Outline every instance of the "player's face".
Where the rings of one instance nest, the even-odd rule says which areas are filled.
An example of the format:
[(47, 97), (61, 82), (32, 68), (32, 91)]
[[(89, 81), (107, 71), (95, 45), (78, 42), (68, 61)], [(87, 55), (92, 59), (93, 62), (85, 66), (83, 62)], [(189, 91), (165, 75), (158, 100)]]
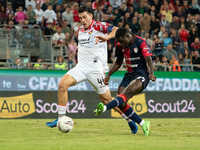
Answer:
[(123, 48), (128, 48), (130, 45), (131, 40), (130, 42), (130, 37), (131, 36), (127, 35), (123, 38), (121, 37), (117, 38), (117, 40)]
[(87, 29), (91, 24), (92, 23), (92, 19), (93, 15), (86, 12), (82, 12), (84, 13), (79, 13), (79, 17), (82, 24), (85, 29)]

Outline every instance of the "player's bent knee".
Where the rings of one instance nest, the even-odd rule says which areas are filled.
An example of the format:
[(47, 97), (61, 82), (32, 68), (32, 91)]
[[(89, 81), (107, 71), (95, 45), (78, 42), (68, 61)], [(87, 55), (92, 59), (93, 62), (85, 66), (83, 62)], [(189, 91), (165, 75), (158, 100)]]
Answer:
[(63, 76), (63, 77), (59, 83), (58, 86), (58, 91), (61, 92), (65, 92), (70, 86), (75, 85), (76, 81), (74, 78), (69, 75), (67, 75)]
[(127, 103), (123, 103), (122, 105), (118, 106), (121, 111), (123, 111)]

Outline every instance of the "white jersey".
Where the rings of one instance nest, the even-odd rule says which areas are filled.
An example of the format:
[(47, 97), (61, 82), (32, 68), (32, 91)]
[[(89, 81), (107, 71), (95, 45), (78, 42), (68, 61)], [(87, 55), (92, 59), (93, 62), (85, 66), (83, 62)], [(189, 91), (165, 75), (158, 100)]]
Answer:
[(95, 40), (96, 40), (95, 36), (99, 35), (103, 36), (107, 35), (109, 26), (111, 26), (107, 23), (103, 22), (97, 22), (93, 20), (90, 26), (86, 31), (83, 26), (79, 27), (78, 32), (78, 65), (84, 67), (89, 68), (93, 63), (91, 62), (100, 61), (102, 65), (103, 66), (98, 66), (104, 69), (102, 70), (105, 72), (109, 71), (108, 70), (107, 59), (107, 42), (106, 42), (95, 44)]

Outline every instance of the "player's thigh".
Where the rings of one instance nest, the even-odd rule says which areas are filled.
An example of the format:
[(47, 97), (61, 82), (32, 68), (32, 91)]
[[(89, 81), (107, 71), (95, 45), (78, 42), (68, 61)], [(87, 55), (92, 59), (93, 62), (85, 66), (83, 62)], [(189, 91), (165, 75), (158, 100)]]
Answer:
[(125, 88), (126, 87), (120, 86), (119, 87), (117, 93), (118, 95), (122, 93)]
[(65, 90), (69, 88), (69, 87), (79, 83), (86, 80), (84, 73), (82, 72), (80, 67), (74, 67), (74, 68), (68, 71), (61, 79), (59, 85), (59, 90), (60, 88), (64, 90)]
[(106, 93), (107, 90), (109, 90), (108, 86), (104, 84), (103, 80), (105, 77), (105, 75), (102, 70), (102, 73), (101, 71), (97, 72), (99, 71), (96, 71), (92, 72), (86, 75), (86, 78), (93, 87), (95, 91), (99, 94), (103, 94)]

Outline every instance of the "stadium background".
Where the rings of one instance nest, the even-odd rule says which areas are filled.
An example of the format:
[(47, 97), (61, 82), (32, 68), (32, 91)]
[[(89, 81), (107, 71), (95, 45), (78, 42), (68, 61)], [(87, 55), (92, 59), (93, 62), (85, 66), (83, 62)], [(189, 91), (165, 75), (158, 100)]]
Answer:
[[(155, 74), (158, 78), (155, 84), (151, 82), (145, 91), (130, 101), (135, 111), (143, 117), (155, 118), (178, 117), (198, 117), (199, 109), (199, 85), (200, 81), (199, 77), (200, 61), (199, 55), (200, 45), (199, 41), (200, 27), (200, 19), (199, 15), (200, 9), (198, 0), (187, 1), (177, 0), (173, 1), (143, 0), (99, 0), (94, 1), (82, 0), (78, 1), (62, 0), (24, 0), (20, 1), (10, 0), (0, 1), (0, 16), (1, 20), (0, 31), (0, 69), (0, 118), (57, 118), (57, 87), (62, 75), (77, 64), (78, 38), (77, 30), (80, 25), (77, 9), (85, 5), (91, 8), (94, 16), (94, 20), (107, 22), (119, 27), (124, 27), (130, 30), (134, 34), (138, 35), (146, 39), (153, 53), (153, 59)], [(70, 88), (68, 108), (67, 112), (74, 118), (94, 118), (92, 111), (100, 100), (88, 82), (83, 82), (76, 86)], [(112, 92), (114, 98), (119, 84), (124, 74), (126, 69), (124, 64), (117, 73), (112, 76), (109, 86)], [(115, 49), (116, 43), (115, 39), (111, 39), (108, 43), (108, 65), (111, 66), (115, 58)], [(119, 117), (116, 113), (110, 111), (99, 117), (105, 118), (109, 117)]]

